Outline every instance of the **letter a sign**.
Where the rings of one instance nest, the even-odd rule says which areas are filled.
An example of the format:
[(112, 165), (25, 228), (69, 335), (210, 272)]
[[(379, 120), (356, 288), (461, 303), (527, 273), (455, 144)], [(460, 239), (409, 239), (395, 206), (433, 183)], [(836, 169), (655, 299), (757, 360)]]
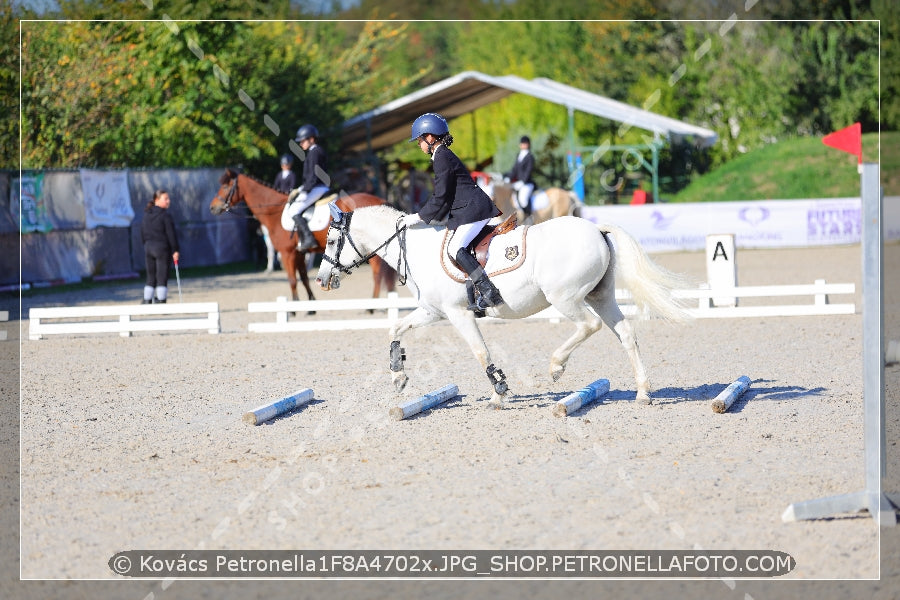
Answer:
[[(736, 288), (737, 284), (737, 269), (735, 253), (735, 236), (731, 234), (709, 234), (707, 238), (706, 256), (707, 262), (707, 276), (709, 285), (712, 290)], [(725, 295), (715, 295), (712, 299), (713, 306), (726, 306), (733, 307), (737, 305), (737, 297)]]
[(858, 164), (862, 164), (861, 129), (861, 124), (858, 122), (852, 125), (827, 135), (822, 138), (823, 143), (828, 146), (856, 155), (858, 158)]

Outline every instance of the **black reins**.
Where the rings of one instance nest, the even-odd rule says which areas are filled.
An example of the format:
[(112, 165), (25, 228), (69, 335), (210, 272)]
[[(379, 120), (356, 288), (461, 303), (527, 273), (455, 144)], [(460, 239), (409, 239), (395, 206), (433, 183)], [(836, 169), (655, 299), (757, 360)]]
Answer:
[[(341, 272), (349, 275), (353, 270), (365, 264), (382, 249), (387, 247), (396, 237), (399, 244), (399, 249), (396, 270), (398, 274), (398, 280), (401, 285), (405, 285), (407, 272), (401, 272), (401, 265), (408, 264), (406, 260), (406, 248), (405, 239), (406, 227), (400, 227), (398, 218), (396, 231), (375, 249), (367, 254), (363, 254), (356, 245), (350, 233), (350, 222), (353, 212), (342, 213), (340, 219), (333, 218), (330, 227), (338, 230), (340, 234), (334, 259), (330, 258), (326, 252), (321, 259), (331, 264)], [(351, 246), (359, 257), (349, 265), (345, 265), (340, 262), (340, 258), (345, 242), (349, 242)]]

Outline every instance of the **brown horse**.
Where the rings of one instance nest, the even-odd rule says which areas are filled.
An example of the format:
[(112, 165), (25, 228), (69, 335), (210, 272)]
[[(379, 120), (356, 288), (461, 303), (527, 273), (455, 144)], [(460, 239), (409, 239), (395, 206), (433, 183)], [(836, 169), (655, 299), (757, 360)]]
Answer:
[[(235, 205), (243, 201), (254, 215), (268, 230), (272, 244), (278, 252), (290, 286), (292, 299), (299, 300), (297, 289), (297, 273), (305, 288), (310, 301), (315, 299), (308, 279), (306, 253), (323, 253), (328, 227), (313, 232), (318, 245), (308, 251), (297, 251), (297, 236), (295, 232), (285, 230), (281, 224), (281, 215), (288, 196), (249, 176), (227, 169), (220, 179), (220, 188), (210, 205), (210, 211), (215, 215), (228, 211)], [(387, 292), (395, 291), (396, 271), (376, 256), (369, 261), (374, 281), (373, 297), (379, 297), (382, 283), (386, 284)], [(365, 192), (341, 196), (337, 201), (338, 208), (348, 212), (360, 207), (385, 204), (382, 199)]]

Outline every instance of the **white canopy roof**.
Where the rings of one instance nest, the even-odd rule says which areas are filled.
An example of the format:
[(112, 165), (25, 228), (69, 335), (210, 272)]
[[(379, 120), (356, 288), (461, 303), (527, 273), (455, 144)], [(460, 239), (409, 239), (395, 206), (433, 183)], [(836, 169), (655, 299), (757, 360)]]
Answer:
[(359, 151), (368, 148), (379, 150), (409, 139), (411, 125), (415, 118), (427, 112), (437, 112), (449, 120), (515, 93), (523, 93), (576, 110), (630, 125), (668, 139), (674, 136), (692, 136), (700, 146), (709, 146), (716, 142), (717, 135), (714, 131), (658, 114), (544, 78), (528, 80), (513, 75), (491, 76), (475, 71), (465, 71), (390, 102), (350, 119), (343, 124), (342, 151)]

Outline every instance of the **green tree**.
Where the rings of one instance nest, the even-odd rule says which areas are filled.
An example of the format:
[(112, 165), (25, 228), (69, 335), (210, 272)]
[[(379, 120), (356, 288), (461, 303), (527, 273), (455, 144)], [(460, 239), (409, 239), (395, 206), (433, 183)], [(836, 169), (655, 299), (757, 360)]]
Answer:
[(23, 149), (28, 167), (97, 165), (108, 166), (188, 166), (242, 164), (267, 173), (275, 156), (288, 150), (297, 127), (304, 122), (315, 122), (323, 131), (332, 131), (345, 118), (343, 111), (384, 97), (385, 87), (377, 84), (382, 72), (377, 60), (382, 50), (402, 38), (402, 27), (381, 23), (367, 24), (347, 48), (321, 48), (307, 24), (290, 22), (200, 22), (172, 20), (144, 22), (44, 22), (30, 24), (25, 33), (23, 104), (27, 135)]
[(0, 123), (0, 168), (14, 169), (19, 167), (19, 120), (20, 116), (19, 103), (19, 19), (32, 16), (18, 6), (14, 6), (10, 0), (0, 0), (0, 45), (10, 50), (0, 55), (0, 111), (6, 116)]

